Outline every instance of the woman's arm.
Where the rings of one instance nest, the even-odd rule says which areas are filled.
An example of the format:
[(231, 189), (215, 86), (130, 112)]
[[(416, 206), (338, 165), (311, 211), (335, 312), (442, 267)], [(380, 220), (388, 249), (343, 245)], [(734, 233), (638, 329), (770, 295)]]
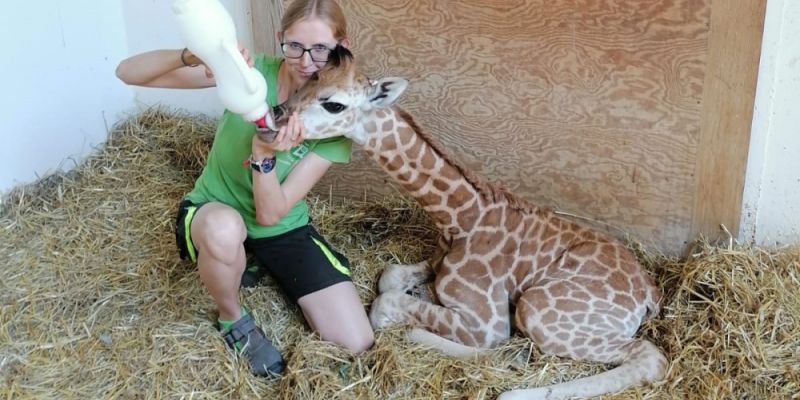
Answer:
[(310, 151), (293, 169), (282, 184), (278, 183), (274, 172), (266, 174), (253, 171), (253, 189), (256, 208), (256, 219), (259, 224), (267, 226), (275, 224), (288, 213), (295, 204), (306, 196), (316, 183), (321, 179), (332, 164), (332, 162)]
[(173, 50), (155, 50), (136, 55), (121, 61), (116, 70), (116, 76), (126, 84), (149, 87), (172, 88), (203, 88), (215, 86), (213, 77), (199, 59), (188, 51), (183, 55), (188, 64), (202, 64), (195, 67), (187, 67), (181, 58), (182, 48)]
[[(275, 224), (287, 214), (296, 203), (306, 196), (313, 187), (322, 177), (332, 164), (332, 162), (312, 152), (306, 155), (291, 171), (283, 183), (279, 183), (274, 170), (264, 173), (256, 171), (252, 171), (253, 195), (257, 222), (262, 225), (269, 226)], [(276, 151), (289, 150), (303, 141), (305, 136), (303, 126), (296, 113), (289, 117), (288, 122), (280, 128), (273, 142), (267, 143), (260, 139), (258, 135), (254, 135), (252, 145), (252, 156), (256, 160), (273, 157)]]

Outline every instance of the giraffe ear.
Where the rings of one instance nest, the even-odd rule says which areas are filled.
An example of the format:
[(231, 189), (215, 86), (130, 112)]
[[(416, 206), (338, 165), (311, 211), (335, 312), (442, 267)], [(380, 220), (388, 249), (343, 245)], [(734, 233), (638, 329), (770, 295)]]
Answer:
[(392, 105), (406, 89), (408, 85), (408, 81), (402, 78), (391, 77), (381, 79), (372, 83), (372, 90), (369, 96), (369, 104), (375, 107), (387, 107)]

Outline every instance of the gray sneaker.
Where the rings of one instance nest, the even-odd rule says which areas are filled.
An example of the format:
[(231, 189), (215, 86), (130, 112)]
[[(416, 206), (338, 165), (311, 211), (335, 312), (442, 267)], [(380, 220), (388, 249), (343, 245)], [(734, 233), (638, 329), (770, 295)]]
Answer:
[[(247, 314), (234, 323), (229, 330), (223, 333), (223, 337), (227, 344), (241, 354), (246, 355), (250, 362), (253, 374), (258, 376), (277, 375), (282, 373), (284, 369), (284, 362), (281, 355), (278, 351), (265, 336), (262, 330), (257, 326), (251, 314)], [(235, 346), (238, 342), (239, 346)]]

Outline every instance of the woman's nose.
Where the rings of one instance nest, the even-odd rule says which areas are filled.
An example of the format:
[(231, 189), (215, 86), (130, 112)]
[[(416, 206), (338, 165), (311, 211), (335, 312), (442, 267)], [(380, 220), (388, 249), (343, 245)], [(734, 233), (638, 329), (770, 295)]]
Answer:
[(304, 53), (300, 60), (300, 64), (305, 67), (310, 65), (314, 62), (313, 61), (311, 58), (310, 52), (304, 52)]

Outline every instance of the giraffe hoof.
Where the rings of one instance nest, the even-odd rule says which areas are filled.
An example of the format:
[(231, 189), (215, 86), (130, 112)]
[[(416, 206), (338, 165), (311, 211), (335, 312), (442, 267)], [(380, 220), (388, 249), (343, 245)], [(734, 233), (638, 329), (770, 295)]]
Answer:
[(392, 264), (383, 271), (378, 283), (378, 289), (379, 293), (384, 293), (392, 291), (403, 291), (407, 290), (408, 280), (408, 275), (402, 265)]
[(403, 295), (402, 292), (393, 291), (384, 293), (375, 298), (372, 304), (369, 316), (370, 322), (374, 330), (382, 329), (393, 325), (396, 321), (392, 314), (397, 310), (396, 303), (392, 298), (396, 295)]

